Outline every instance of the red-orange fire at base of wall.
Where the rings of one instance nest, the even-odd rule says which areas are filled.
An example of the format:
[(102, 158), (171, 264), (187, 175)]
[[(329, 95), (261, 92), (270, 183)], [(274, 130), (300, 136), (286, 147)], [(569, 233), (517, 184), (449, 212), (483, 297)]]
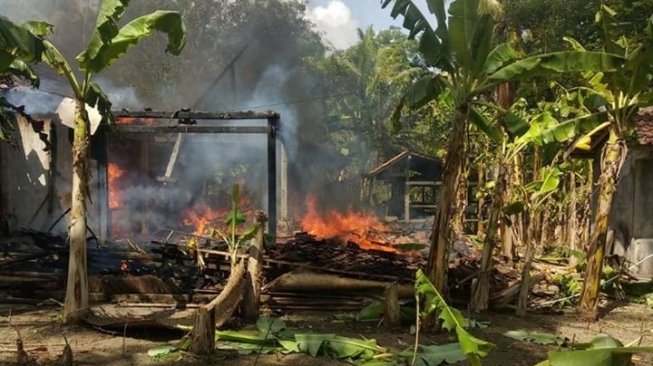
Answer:
[[(223, 230), (227, 229), (224, 220), (229, 214), (230, 210), (226, 202), (222, 202), (224, 207), (220, 208), (213, 208), (205, 202), (201, 202), (185, 210), (183, 214), (182, 223), (185, 226), (194, 228), (194, 234), (203, 236), (210, 235), (213, 228), (217, 228)], [(248, 194), (246, 189), (242, 188), (239, 206), (239, 210), (248, 218), (247, 221), (251, 223), (251, 217), (258, 207), (258, 203)], [(239, 230), (244, 229), (240, 226)], [(249, 225), (243, 225), (245, 228)]]
[(334, 238), (338, 238), (346, 242), (353, 242), (363, 249), (397, 252), (392, 246), (382, 238), (382, 233), (391, 231), (388, 227), (381, 223), (376, 216), (349, 210), (345, 213), (341, 213), (335, 210), (331, 210), (325, 213), (321, 213), (317, 208), (317, 198), (312, 195), (307, 198), (306, 205), (308, 210), (301, 221), (302, 228), (310, 234), (323, 239)]
[(120, 208), (124, 205), (121, 199), (118, 184), (118, 180), (125, 174), (125, 170), (120, 168), (117, 164), (113, 163), (109, 163), (107, 171), (108, 175), (108, 201), (109, 209), (116, 209)]
[(215, 227), (218, 222), (224, 220), (228, 213), (228, 209), (221, 209), (217, 210), (210, 207), (205, 203), (200, 203), (184, 212), (182, 224), (185, 226), (190, 226), (194, 227), (194, 234), (199, 235), (209, 235), (210, 227)]

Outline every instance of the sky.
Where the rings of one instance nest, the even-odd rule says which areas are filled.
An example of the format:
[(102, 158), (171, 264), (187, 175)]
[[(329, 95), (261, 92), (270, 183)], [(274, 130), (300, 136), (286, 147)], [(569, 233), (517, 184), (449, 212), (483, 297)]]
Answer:
[[(385, 29), (393, 25), (400, 27), (403, 21), (402, 15), (395, 20), (390, 15), (392, 3), (385, 9), (381, 9), (381, 0), (309, 0), (308, 18), (316, 24), (317, 28), (336, 49), (344, 49), (357, 42), (357, 28), (365, 28), (371, 25), (377, 30)], [(423, 13), (429, 14), (426, 4), (426, 0), (413, 0), (421, 8)]]

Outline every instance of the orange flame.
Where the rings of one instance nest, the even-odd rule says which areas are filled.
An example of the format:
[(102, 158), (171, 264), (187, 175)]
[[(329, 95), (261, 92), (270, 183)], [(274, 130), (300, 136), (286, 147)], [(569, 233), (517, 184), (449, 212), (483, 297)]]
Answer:
[(116, 118), (115, 123), (118, 125), (143, 125), (150, 126), (154, 124), (155, 120), (156, 119), (150, 118), (135, 118), (123, 117), (121, 118)]
[(378, 220), (379, 219), (372, 215), (355, 212), (350, 209), (344, 214), (332, 210), (322, 215), (317, 209), (317, 199), (313, 196), (309, 196), (307, 200), (307, 212), (301, 222), (303, 229), (310, 234), (323, 239), (336, 237), (346, 241), (350, 241), (356, 244), (363, 249), (370, 249), (395, 252), (395, 249), (383, 239), (382, 233), (391, 231)]
[[(203, 202), (201, 202), (186, 210), (183, 215), (182, 224), (186, 226), (194, 227), (194, 234), (205, 236), (210, 234), (211, 228), (216, 228), (225, 229), (224, 219), (228, 216), (230, 210), (225, 202), (224, 208), (219, 209), (215, 209)], [(248, 216), (256, 210), (257, 206), (256, 202), (248, 195), (245, 193), (240, 197), (239, 210)]]
[(119, 179), (125, 172), (125, 170), (121, 169), (117, 164), (113, 163), (109, 163), (108, 168), (108, 200), (110, 209), (115, 209), (123, 207), (123, 203), (120, 196), (119, 192), (119, 188), (117, 185)]
[(204, 203), (200, 203), (191, 208), (186, 210), (183, 216), (182, 224), (186, 226), (190, 226), (194, 227), (194, 234), (199, 235), (208, 235), (209, 233), (210, 225), (215, 226), (220, 220), (225, 218), (227, 214), (226, 209), (218, 210), (214, 210)]

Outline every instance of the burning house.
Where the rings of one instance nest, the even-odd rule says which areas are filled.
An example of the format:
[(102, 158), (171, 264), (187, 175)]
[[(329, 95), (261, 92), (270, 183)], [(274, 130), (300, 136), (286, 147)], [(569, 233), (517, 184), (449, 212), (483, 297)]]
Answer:
[[(223, 221), (229, 206), (228, 195), (224, 188), (236, 184), (244, 185), (243, 209), (251, 213), (260, 209), (266, 210), (271, 218), (277, 217), (278, 152), (282, 149), (275, 137), (280, 115), (273, 112), (211, 113), (170, 112), (160, 113), (135, 113), (117, 112), (117, 125), (99, 127), (93, 137), (93, 181), (91, 185), (91, 200), (89, 230), (101, 238), (114, 240), (143, 238), (167, 228), (183, 230), (207, 236), (209, 227)], [(60, 114), (47, 114), (42, 116), (16, 117), (17, 138), (15, 146), (2, 146), (2, 186), (4, 190), (2, 212), (9, 229), (27, 228), (50, 231), (65, 231), (65, 220), (61, 220), (69, 206), (67, 178), (71, 173), (67, 157), (71, 154), (67, 137), (68, 129), (60, 123)], [(228, 120), (252, 121), (246, 125), (223, 121)], [(276, 227), (270, 226), (269, 232), (274, 234)]]

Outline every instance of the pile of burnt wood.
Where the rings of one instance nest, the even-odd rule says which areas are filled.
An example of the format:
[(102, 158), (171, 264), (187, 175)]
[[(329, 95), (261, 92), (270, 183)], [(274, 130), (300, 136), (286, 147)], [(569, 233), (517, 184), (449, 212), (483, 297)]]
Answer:
[[(366, 250), (351, 242), (343, 242), (338, 239), (319, 239), (305, 233), (299, 233), (283, 243), (267, 248), (261, 259), (262, 277), (262, 307), (274, 311), (311, 310), (357, 310), (381, 296), (389, 284), (397, 284), (399, 298), (413, 298), (413, 283), (415, 271), (426, 266), (424, 255), (418, 251), (409, 252)], [(194, 309), (210, 301), (223, 291), (228, 280), (232, 266), (224, 243), (211, 238), (170, 230), (158, 239), (145, 244), (128, 241), (100, 243), (91, 238), (88, 248), (91, 300), (99, 304), (112, 304), (121, 309), (135, 312), (136, 316), (145, 309), (161, 311)], [(47, 299), (63, 300), (68, 253), (65, 237), (25, 230), (22, 234), (0, 241), (0, 295), (5, 302), (37, 304)], [(451, 295), (463, 301), (469, 297), (471, 283), (478, 267), (478, 254), (469, 244), (455, 244), (450, 260), (450, 281)], [(494, 284), (496, 292), (508, 288), (511, 275), (497, 273)], [(106, 325), (100, 317), (94, 320), (100, 325)], [(122, 316), (113, 314), (106, 319), (117, 319)], [(246, 259), (249, 254), (243, 254), (240, 259)]]

